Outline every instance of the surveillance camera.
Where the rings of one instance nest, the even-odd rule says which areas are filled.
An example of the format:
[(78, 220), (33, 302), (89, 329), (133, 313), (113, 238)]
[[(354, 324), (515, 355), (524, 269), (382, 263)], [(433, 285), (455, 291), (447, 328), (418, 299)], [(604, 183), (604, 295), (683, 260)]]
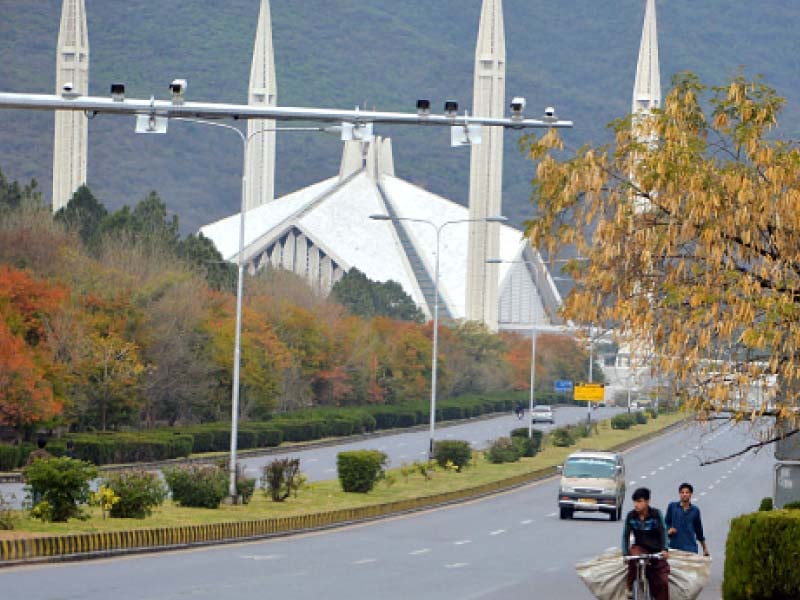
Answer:
[(511, 102), (510, 107), (513, 112), (517, 113), (521, 113), (525, 109), (526, 105), (526, 99), (523, 97), (514, 97)]
[(65, 82), (62, 87), (62, 91), (65, 93), (72, 93), (74, 89), (73, 83), (71, 82)]
[(444, 111), (447, 117), (455, 117), (457, 113), (458, 109), (458, 103), (454, 101), (446, 101), (444, 104)]
[(550, 106), (549, 106), (545, 108), (544, 113), (544, 119), (547, 121), (553, 121), (557, 120), (557, 116), (555, 115), (555, 111), (554, 107)]
[(187, 79), (174, 79), (169, 86), (170, 91), (172, 92), (173, 98), (173, 103), (182, 103), (184, 94), (188, 86)]
[(416, 104), (417, 110), (419, 116), (430, 116), (430, 108), (431, 104), (429, 100), (425, 99), (419, 99)]
[(125, 93), (125, 85), (122, 83), (112, 83), (110, 86), (110, 93), (114, 101), (123, 101)]

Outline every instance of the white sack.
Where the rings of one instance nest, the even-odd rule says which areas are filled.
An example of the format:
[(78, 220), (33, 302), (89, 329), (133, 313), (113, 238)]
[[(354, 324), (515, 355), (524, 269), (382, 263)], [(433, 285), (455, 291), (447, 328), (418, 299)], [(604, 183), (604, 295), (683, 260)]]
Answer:
[[(623, 561), (620, 549), (610, 548), (594, 558), (577, 564), (575, 568), (579, 577), (598, 600), (625, 600), (627, 596), (625, 583), (627, 567)], [(678, 550), (671, 550), (669, 554), (670, 575), (669, 576), (670, 600), (696, 600), (709, 577), (710, 571), (710, 559), (697, 554)]]

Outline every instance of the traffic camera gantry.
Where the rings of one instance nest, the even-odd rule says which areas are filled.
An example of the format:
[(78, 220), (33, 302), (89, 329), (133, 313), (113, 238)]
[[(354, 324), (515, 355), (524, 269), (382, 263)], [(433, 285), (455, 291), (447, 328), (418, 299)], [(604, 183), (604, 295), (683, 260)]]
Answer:
[(74, 91), (70, 82), (64, 85), (61, 94), (0, 93), (0, 109), (64, 110), (81, 111), (90, 116), (101, 114), (128, 114), (137, 116), (137, 130), (148, 133), (165, 133), (168, 119), (174, 118), (214, 120), (231, 119), (235, 120), (262, 119), (281, 121), (311, 121), (343, 124), (342, 135), (348, 139), (365, 139), (371, 136), (372, 124), (379, 123), (393, 124), (449, 126), (453, 128), (452, 145), (465, 145), (479, 142), (480, 136), (479, 126), (497, 126), (513, 129), (542, 128), (568, 128), (573, 126), (572, 121), (560, 120), (552, 107), (547, 107), (542, 117), (534, 119), (524, 117), (525, 98), (515, 97), (510, 104), (511, 116), (506, 118), (495, 118), (469, 115), (467, 111), (459, 115), (457, 102), (445, 101), (443, 115), (432, 114), (430, 100), (418, 100), (415, 113), (382, 112), (361, 110), (357, 107), (352, 110), (329, 109), (302, 107), (274, 107), (185, 101), (187, 82), (183, 79), (174, 79), (169, 87), (172, 98), (167, 100), (125, 98), (125, 84), (113, 83), (110, 87), (110, 97), (84, 96)]

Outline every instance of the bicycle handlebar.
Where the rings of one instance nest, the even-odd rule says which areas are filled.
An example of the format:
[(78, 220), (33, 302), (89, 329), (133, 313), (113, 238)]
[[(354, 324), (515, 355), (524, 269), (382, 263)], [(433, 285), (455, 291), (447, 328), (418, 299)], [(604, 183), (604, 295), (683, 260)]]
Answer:
[(655, 553), (633, 555), (627, 555), (623, 556), (625, 561), (630, 561), (642, 559), (642, 560), (657, 559), (663, 559), (663, 552)]

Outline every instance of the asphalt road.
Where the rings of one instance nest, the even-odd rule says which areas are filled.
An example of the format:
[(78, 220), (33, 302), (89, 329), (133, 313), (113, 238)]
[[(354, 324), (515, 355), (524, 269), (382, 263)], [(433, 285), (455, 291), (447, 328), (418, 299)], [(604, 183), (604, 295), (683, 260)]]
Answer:
[[(605, 515), (579, 514), (574, 520), (560, 521), (556, 508), (556, 477), (509, 492), (469, 503), (346, 528), (286, 538), (194, 550), (77, 563), (21, 567), (0, 570), (0, 587), (4, 598), (63, 600), (163, 600), (279, 597), (297, 599), (342, 598), (353, 599), (503, 599), (519, 597), (586, 600), (592, 597), (574, 573), (574, 564), (620, 542), (621, 523), (609, 521)], [(686, 479), (695, 485), (695, 501), (701, 508), (713, 561), (711, 581), (701, 596), (702, 600), (719, 599), (725, 540), (730, 517), (755, 510), (761, 498), (771, 493), (772, 451), (766, 451), (702, 468), (698, 462), (740, 449), (748, 440), (740, 430), (695, 425), (673, 432), (625, 453), (629, 491), (643, 484), (653, 489), (653, 505), (663, 508), (677, 496), (677, 485)]]
[[(343, 443), (332, 446), (303, 449), (302, 445), (289, 448), (284, 452), (239, 459), (247, 475), (260, 480), (263, 467), (273, 460), (290, 457), (300, 459), (302, 473), (311, 481), (323, 480), (336, 478), (336, 456), (338, 452), (359, 449), (376, 449), (388, 454), (390, 467), (397, 467), (403, 464), (426, 459), (429, 442), (429, 430), (402, 432), (348, 443), (343, 437)], [(511, 430), (518, 427), (527, 427), (527, 410), (525, 419), (520, 420), (513, 413), (483, 420), (469, 421), (455, 425), (441, 424), (435, 431), (436, 440), (460, 439), (469, 441), (473, 447), (479, 449), (488, 446), (489, 441), (501, 436), (508, 436)], [(535, 427), (544, 431), (566, 424), (585, 420), (587, 412), (583, 407), (558, 407), (554, 411), (555, 424), (536, 423)], [(0, 484), (0, 492), (12, 506), (19, 508), (25, 497), (24, 485), (19, 483)], [(606, 419), (624, 409), (618, 408), (598, 408), (592, 412), (592, 420)]]

